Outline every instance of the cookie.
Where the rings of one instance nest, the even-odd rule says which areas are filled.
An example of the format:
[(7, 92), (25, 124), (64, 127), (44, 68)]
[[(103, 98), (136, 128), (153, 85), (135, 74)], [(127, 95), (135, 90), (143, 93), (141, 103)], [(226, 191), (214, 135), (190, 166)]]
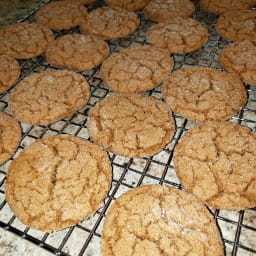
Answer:
[(199, 124), (187, 132), (181, 139), (175, 149), (174, 158), (174, 165), (176, 173), (181, 183), (187, 191), (193, 194), (201, 200), (207, 205), (217, 209), (236, 210), (250, 208), (256, 206), (256, 156), (256, 134), (248, 128), (235, 124), (224, 121), (209, 120)]
[(88, 34), (97, 36), (103, 40), (107, 40), (125, 37), (132, 33), (136, 30), (138, 26), (140, 21), (136, 13), (127, 11), (127, 10), (115, 7), (116, 8), (109, 7), (104, 5), (103, 7), (95, 9), (88, 13), (87, 17), (80, 23), (80, 32), (84, 34)]
[(81, 21), (87, 14), (86, 8), (79, 3), (80, 2), (68, 1), (55, 1), (47, 4), (36, 12), (35, 15), (36, 22), (44, 25), (55, 31), (57, 31), (65, 29), (69, 29), (75, 27), (79, 25)]
[(216, 23), (216, 29), (219, 34), (226, 39), (235, 41), (248, 40), (256, 41), (256, 29), (255, 31), (256, 23), (256, 12), (252, 10), (234, 10), (232, 11), (228, 11), (221, 15), (218, 19)]
[(108, 59), (104, 61), (101, 67), (101, 73), (104, 81), (107, 85), (110, 88), (114, 91), (123, 92), (129, 92), (133, 93), (137, 92), (141, 92), (152, 89), (160, 84), (163, 80), (167, 78), (169, 73), (172, 69), (174, 65), (174, 62), (167, 51), (153, 46), (137, 46), (133, 47), (130, 47), (123, 50), (118, 53), (111, 55)]
[(0, 55), (0, 93), (4, 92), (8, 89), (16, 82), (20, 75), (20, 67), (18, 62), (13, 57), (6, 55)]
[(129, 157), (142, 157), (152, 155), (161, 151), (171, 139), (175, 131), (175, 125), (171, 110), (169, 108), (165, 103), (151, 96), (147, 96), (138, 94), (117, 94), (108, 97), (99, 102), (90, 112), (87, 125), (90, 137), (94, 142), (102, 146), (107, 150), (117, 154), (123, 155)]
[(142, 9), (148, 4), (150, 0), (105, 0), (106, 4), (113, 7), (119, 7), (125, 9), (129, 11), (134, 11)]
[(50, 41), (54, 40), (54, 35), (52, 31), (48, 28), (42, 25), (34, 23), (23, 22), (12, 25), (8, 25), (0, 28), (0, 54), (6, 54), (11, 56), (17, 59), (27, 59), (35, 57), (43, 53), (48, 45)]
[(15, 152), (19, 144), (21, 137), (21, 129), (17, 121), (7, 114), (3, 112), (0, 112), (0, 160), (0, 164), (2, 164), (12, 156)]
[(71, 135), (57, 135), (39, 140), (31, 144), (12, 161), (7, 172), (6, 187), (6, 199), (9, 205), (19, 220), (29, 227), (48, 232), (62, 229), (76, 224), (92, 215), (100, 206), (109, 191), (111, 184), (111, 165), (107, 153), (101, 149), (96, 145), (85, 140)]
[(90, 90), (88, 83), (83, 76), (72, 71), (56, 70), (48, 70), (37, 73), (33, 73), (28, 76), (19, 83), (16, 86), (10, 95), (9, 104), (10, 109), (14, 116), (21, 121), (26, 123), (40, 125), (47, 125), (61, 119), (69, 116), (86, 104), (89, 98)]
[(178, 17), (173, 19), (167, 23), (161, 23), (153, 25), (147, 32), (147, 41), (156, 46), (166, 49), (171, 53), (186, 53), (194, 51), (202, 47), (207, 43), (208, 39), (208, 30), (205, 25), (191, 18), (186, 18)]
[(109, 54), (109, 48), (108, 44), (104, 41), (93, 36), (77, 34), (69, 34), (60, 37), (54, 41), (49, 44), (46, 53), (46, 58), (49, 64), (56, 67), (66, 68), (79, 71), (86, 70), (90, 69), (99, 65)]
[(221, 14), (227, 11), (234, 10), (238, 10), (249, 9), (253, 8), (256, 4), (256, 1), (254, 0), (227, 0), (223, 1), (215, 0), (200, 0), (200, 6), (205, 10), (211, 13), (214, 13)]
[(245, 41), (238, 41), (225, 47), (219, 55), (218, 60), (219, 64), (224, 67), (226, 71), (237, 73), (243, 81), (244, 82), (252, 85), (256, 85), (256, 42), (254, 42), (247, 40), (243, 40)]
[(230, 118), (238, 112), (247, 102), (247, 92), (242, 82), (237, 75), (207, 67), (194, 67), (184, 68), (172, 73), (163, 85), (163, 98), (173, 111), (182, 116), (191, 120), (200, 121), (211, 119), (221, 120), (225, 120)]
[(148, 5), (144, 8), (144, 12), (147, 17), (151, 20), (159, 22), (166, 22), (176, 17), (184, 17), (184, 18), (192, 16), (195, 10), (195, 7), (192, 1), (188, 0), (153, 0), (148, 3)]
[(128, 191), (116, 199), (107, 213), (102, 232), (102, 256), (139, 255), (147, 256), (152, 255), (156, 256), (171, 255), (191, 255), (220, 256), (224, 255), (223, 243), (214, 218), (202, 203), (190, 194), (172, 187), (157, 185), (145, 185)]

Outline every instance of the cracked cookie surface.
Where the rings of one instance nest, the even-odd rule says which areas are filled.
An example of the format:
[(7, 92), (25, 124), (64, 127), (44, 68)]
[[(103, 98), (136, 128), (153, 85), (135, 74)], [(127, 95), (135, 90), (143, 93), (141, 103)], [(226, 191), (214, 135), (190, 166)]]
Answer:
[(43, 125), (47, 125), (61, 119), (69, 116), (86, 104), (89, 98), (90, 92), (90, 88), (87, 82), (83, 76), (72, 71), (58, 70), (47, 70), (37, 73), (33, 73), (28, 76), (19, 83), (16, 86), (10, 95), (9, 104), (10, 109), (14, 116), (23, 122), (31, 124)]
[(44, 25), (55, 31), (77, 27), (80, 23), (83, 18), (87, 15), (87, 11), (85, 7), (77, 2), (65, 1), (59, 1), (51, 2), (47, 4), (38, 10), (35, 14), (35, 16), (36, 22)]
[(216, 29), (219, 34), (225, 38), (231, 40), (238, 41), (245, 40), (249, 40), (256, 41), (256, 29), (255, 31), (256, 23), (256, 12), (253, 10), (235, 10), (231, 11), (228, 11), (221, 15), (218, 19), (216, 23)]
[(111, 167), (109, 159), (106, 152), (102, 150), (96, 145), (85, 140), (71, 135), (58, 135), (39, 140), (29, 145), (17, 158), (13, 160), (7, 172), (6, 189), (6, 199), (12, 209), (20, 221), (32, 228), (48, 232), (65, 228), (76, 224), (92, 215), (100, 206), (109, 191), (111, 184)]
[(20, 67), (18, 61), (14, 58), (10, 56), (6, 55), (0, 55), (0, 93), (4, 92), (8, 89), (16, 82), (20, 75)]
[(256, 134), (248, 128), (235, 124), (224, 121), (211, 121), (201, 123), (187, 132), (181, 139), (175, 149), (174, 158), (174, 164), (175, 170), (182, 184), (188, 192), (192, 193), (207, 205), (218, 209), (235, 210), (250, 208), (256, 206)]
[(214, 218), (202, 203), (190, 194), (175, 188), (168, 187), (164, 187), (160, 185), (145, 185), (131, 190), (120, 196), (113, 204), (108, 212), (103, 226), (102, 239), (102, 252), (104, 256), (137, 256), (142, 255), (147, 256), (152, 255), (157, 256), (178, 255), (182, 256), (189, 255), (220, 256), (224, 255), (223, 244)]
[(256, 85), (256, 42), (251, 41), (247, 40), (242, 40), (244, 41), (238, 41), (231, 44), (225, 47), (219, 55), (218, 61), (220, 65), (226, 69), (227, 71), (237, 73), (244, 82), (252, 85)]
[(94, 142), (104, 147), (105, 149), (114, 153), (130, 157), (140, 157), (152, 155), (162, 150), (171, 139), (175, 131), (175, 123), (170, 109), (165, 103), (151, 96), (147, 96), (138, 94), (118, 94), (108, 97), (99, 102), (91, 111), (89, 115), (88, 122), (89, 135)]
[(169, 73), (172, 69), (174, 64), (172, 57), (170, 57), (169, 52), (163, 49), (151, 46), (137, 46), (135, 47), (130, 47), (119, 52), (120, 53), (113, 54), (107, 59), (103, 63), (101, 67), (101, 73), (104, 81), (112, 90), (120, 92), (141, 92), (152, 89), (160, 84), (163, 80), (167, 78)]
[(132, 33), (136, 30), (139, 24), (140, 20), (135, 12), (128, 11), (124, 9), (116, 7), (103, 6), (92, 11), (88, 13), (87, 17), (80, 23), (80, 29), (81, 33), (86, 34), (94, 35), (104, 40), (109, 40), (127, 36)]
[(152, 44), (161, 48), (167, 49), (171, 53), (185, 53), (194, 51), (202, 47), (207, 43), (208, 39), (208, 30), (205, 25), (191, 18), (176, 17), (166, 23), (159, 23), (154, 25), (148, 30), (147, 35), (147, 40)]
[(195, 10), (195, 7), (193, 3), (189, 0), (153, 0), (148, 3), (148, 5), (144, 8), (144, 12), (146, 16), (150, 19), (154, 21), (161, 22), (166, 22), (178, 16), (179, 17), (184, 17), (184, 18), (192, 16)]
[(13, 25), (8, 25), (0, 28), (0, 54), (6, 54), (11, 56), (17, 59), (27, 59), (35, 57), (43, 53), (47, 47), (50, 41), (54, 40), (54, 35), (52, 31), (48, 28), (42, 25), (34, 23), (25, 22), (21, 22)]
[(3, 112), (0, 112), (0, 164), (3, 164), (7, 159), (13, 155), (17, 148), (19, 144), (21, 137), (21, 129), (19, 125), (14, 118)]
[(163, 84), (163, 98), (173, 111), (191, 120), (200, 121), (211, 119), (224, 120), (231, 118), (234, 115), (247, 103), (247, 92), (243, 84), (238, 75), (207, 67), (186, 67), (170, 74), (169, 78)]
[(148, 4), (150, 0), (105, 0), (106, 4), (110, 6), (117, 7), (119, 7), (125, 9), (129, 11), (135, 11), (143, 8)]
[(109, 55), (109, 47), (107, 43), (103, 40), (97, 38), (93, 36), (77, 34), (69, 34), (58, 38), (50, 43), (47, 48), (46, 53), (46, 57), (49, 64), (56, 67), (62, 67), (78, 71), (87, 70), (97, 66), (97, 65), (101, 64), (104, 59)]

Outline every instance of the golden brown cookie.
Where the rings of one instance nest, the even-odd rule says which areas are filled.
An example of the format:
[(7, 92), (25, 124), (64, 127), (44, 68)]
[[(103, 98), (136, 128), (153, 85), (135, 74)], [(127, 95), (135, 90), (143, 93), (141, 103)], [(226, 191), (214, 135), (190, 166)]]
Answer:
[(220, 65), (224, 67), (227, 71), (237, 73), (244, 82), (252, 85), (256, 85), (256, 42), (254, 42), (247, 40), (243, 40), (245, 41), (238, 41), (225, 47), (219, 55), (218, 61)]
[(249, 40), (256, 41), (256, 29), (255, 31), (256, 23), (256, 12), (253, 10), (235, 10), (231, 11), (228, 11), (221, 15), (218, 19), (216, 23), (216, 29), (221, 36), (227, 39), (237, 41), (245, 40), (245, 39)]
[(147, 96), (138, 94), (115, 94), (104, 99), (95, 106), (89, 114), (88, 123), (88, 127), (90, 138), (96, 143), (102, 146), (107, 150), (114, 153), (130, 157), (140, 157), (152, 155), (161, 151), (171, 139), (175, 131), (175, 125), (171, 110), (169, 108), (165, 103), (151, 96)]
[(195, 7), (192, 1), (188, 0), (151, 0), (148, 4), (144, 9), (144, 12), (147, 17), (153, 21), (162, 22), (170, 21), (172, 19), (176, 17), (184, 17), (184, 18), (192, 16), (195, 10)]
[(13, 57), (6, 55), (0, 55), (0, 93), (4, 92), (8, 89), (16, 82), (20, 75), (20, 67), (18, 62)]
[(113, 7), (119, 7), (125, 9), (129, 11), (135, 11), (143, 8), (148, 4), (150, 0), (105, 0), (106, 4)]
[(60, 37), (54, 41), (49, 44), (46, 53), (46, 58), (49, 64), (56, 67), (61, 67), (79, 71), (82, 70), (87, 70), (97, 66), (97, 65), (101, 64), (104, 59), (109, 55), (109, 47), (107, 43), (103, 40), (97, 38), (93, 36), (77, 34), (69, 34)]
[(111, 184), (111, 165), (107, 153), (101, 149), (96, 145), (85, 140), (71, 135), (57, 135), (39, 140), (31, 144), (16, 158), (12, 162), (7, 172), (6, 187), (6, 199), (15, 214), (21, 222), (30, 227), (40, 230), (48, 232), (65, 228), (76, 224), (92, 215), (97, 210), (109, 191)]
[(247, 100), (247, 92), (242, 82), (237, 75), (207, 67), (194, 67), (184, 68), (170, 74), (169, 79), (164, 82), (163, 87), (163, 95), (164, 99), (174, 112), (187, 118), (192, 120), (201, 121), (210, 119), (225, 120), (230, 118), (238, 112), (240, 108), (246, 104)]
[(187, 132), (181, 139), (175, 149), (174, 164), (175, 170), (179, 178), (181, 183), (187, 191), (195, 195), (207, 205), (218, 209), (237, 210), (254, 207), (256, 206), (256, 134), (248, 128), (235, 124), (224, 121), (211, 121), (201, 123)]
[(230, 10), (238, 10), (249, 9), (253, 8), (256, 4), (256, 1), (254, 0), (227, 0), (223, 1), (217, 0), (200, 0), (200, 6), (205, 10), (212, 13), (222, 14), (223, 13)]
[(31, 74), (21, 81), (10, 94), (9, 105), (11, 111), (16, 118), (25, 123), (41, 125), (47, 125), (61, 119), (69, 116), (86, 104), (89, 98), (90, 90), (88, 83), (83, 76), (72, 71), (56, 70), (47, 70)]
[(17, 59), (27, 59), (38, 56), (44, 52), (50, 41), (54, 40), (54, 35), (52, 31), (48, 28), (42, 25), (34, 23), (23, 22), (18, 24), (3, 26), (5, 27), (0, 28), (0, 54), (6, 54), (11, 56)]
[(141, 255), (145, 256), (182, 255), (191, 255), (220, 256), (224, 255), (223, 243), (214, 218), (202, 203), (190, 194), (172, 187), (157, 185), (145, 185), (130, 190), (119, 197), (113, 204), (108, 212), (103, 226), (102, 237), (102, 252), (103, 256), (119, 256), (123, 255), (130, 256)]
[(103, 6), (103, 7), (95, 9), (88, 13), (87, 17), (82, 21), (80, 25), (80, 29), (81, 33), (93, 35), (97, 36), (104, 40), (117, 39), (115, 38), (125, 37), (130, 34), (134, 32), (137, 28), (139, 24), (140, 20), (135, 12), (130, 12), (124, 9), (118, 8), (117, 7), (113, 8), (107, 6)]
[(3, 112), (0, 112), (0, 164), (3, 164), (7, 159), (13, 155), (17, 148), (19, 144), (21, 137), (21, 129), (18, 123), (12, 117), (7, 114)]
[(44, 25), (55, 31), (66, 29), (69, 29), (75, 27), (79, 25), (81, 21), (87, 14), (86, 8), (83, 6), (78, 2), (71, 1), (67, 0), (69, 1), (57, 1), (51, 2), (47, 4), (43, 7), (38, 10), (35, 15), (36, 22)]
[(173, 67), (174, 63), (167, 50), (162, 49), (152, 46), (137, 46), (135, 47), (130, 47), (123, 50), (118, 53), (111, 55), (108, 59), (104, 61), (101, 67), (101, 73), (104, 81), (108, 87), (115, 91), (124, 92), (141, 92), (152, 89), (160, 84), (163, 80), (167, 78)]
[(171, 53), (185, 53), (194, 51), (202, 47), (207, 43), (208, 39), (208, 30), (205, 25), (191, 18), (186, 18), (178, 17), (173, 19), (167, 23), (161, 23), (153, 25), (147, 32), (147, 40), (154, 45), (168, 50)]

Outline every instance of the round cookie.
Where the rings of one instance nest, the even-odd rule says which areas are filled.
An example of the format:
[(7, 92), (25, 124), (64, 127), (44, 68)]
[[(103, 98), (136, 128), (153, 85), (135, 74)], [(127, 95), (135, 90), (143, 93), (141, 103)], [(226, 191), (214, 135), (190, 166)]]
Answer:
[(57, 1), (51, 2), (47, 4), (43, 7), (38, 10), (35, 15), (36, 22), (44, 25), (55, 31), (66, 29), (69, 29), (78, 26), (83, 18), (87, 15), (87, 11), (85, 7), (78, 2), (71, 1), (67, 0), (69, 1)]
[(9, 104), (10, 109), (14, 116), (23, 122), (31, 124), (42, 125), (47, 125), (61, 119), (69, 116), (86, 104), (89, 98), (90, 90), (88, 83), (83, 76), (72, 71), (58, 70), (47, 70), (31, 74), (24, 79), (19, 83), (16, 86), (10, 95)]
[(105, 0), (106, 4), (113, 7), (119, 7), (125, 9), (129, 11), (135, 11), (143, 8), (148, 4), (150, 0)]
[(159, 47), (166, 49), (171, 53), (186, 53), (194, 51), (202, 47), (207, 43), (208, 39), (208, 30), (205, 25), (191, 18), (186, 18), (178, 17), (173, 19), (167, 23), (161, 23), (153, 25), (147, 32), (147, 40), (152, 44)]
[(237, 41), (246, 40), (244, 39), (249, 40), (256, 41), (256, 29), (255, 31), (256, 23), (256, 12), (252, 10), (235, 10), (231, 11), (228, 11), (221, 15), (218, 19), (216, 23), (216, 29), (221, 36), (227, 39)]
[(217, 0), (200, 0), (200, 6), (205, 10), (211, 13), (214, 13), (221, 14), (227, 11), (232, 10), (238, 10), (249, 9), (253, 8), (256, 4), (256, 1), (254, 0), (227, 0), (223, 1)]
[(50, 41), (54, 40), (54, 35), (52, 31), (48, 28), (42, 25), (34, 23), (23, 22), (12, 25), (8, 25), (0, 28), (0, 54), (6, 54), (11, 56), (17, 59), (27, 59), (35, 57), (43, 53), (48, 45)]
[(193, 194), (207, 205), (218, 209), (235, 210), (250, 208), (256, 206), (256, 179), (256, 134), (248, 128), (235, 124), (224, 121), (219, 121), (209, 120), (199, 124), (187, 132), (181, 139), (175, 149), (174, 158), (174, 167), (181, 183), (187, 191)]
[(115, 8), (104, 6), (96, 9), (88, 13), (87, 18), (83, 20), (80, 24), (80, 32), (84, 34), (88, 34), (97, 36), (104, 40), (117, 39), (115, 38), (125, 37), (132, 33), (136, 30), (138, 26), (140, 21), (136, 13), (127, 11), (127, 10), (115, 7)]
[(62, 229), (76, 224), (92, 215), (100, 206), (109, 191), (111, 184), (111, 165), (107, 153), (99, 148), (98, 146), (80, 138), (70, 135), (57, 135), (39, 140), (31, 144), (16, 158), (12, 162), (8, 169), (6, 183), (6, 199), (18, 219), (26, 225), (39, 230), (48, 232)]
[(202, 203), (190, 194), (172, 187), (157, 185), (145, 185), (128, 191), (116, 199), (107, 213), (102, 232), (102, 256), (140, 255), (147, 256), (153, 255), (155, 256), (172, 255), (193, 255), (216, 256), (223, 256), (224, 252), (223, 243), (214, 218)]
[(184, 17), (184, 18), (192, 16), (195, 10), (195, 7), (193, 3), (189, 0), (153, 0), (148, 3), (148, 5), (144, 8), (144, 12), (146, 16), (150, 19), (154, 21), (161, 22), (167, 22), (176, 17)]
[(244, 82), (252, 85), (256, 85), (256, 43), (248, 40), (245, 40), (241, 41), (237, 41), (225, 47), (219, 55), (218, 61), (220, 65), (224, 67), (227, 71), (237, 73)]
[(91, 69), (102, 63), (102, 62), (109, 54), (109, 48), (108, 44), (104, 41), (93, 36), (77, 34), (69, 34), (60, 37), (54, 41), (49, 44), (46, 53), (46, 58), (49, 64), (56, 67), (62, 67), (78, 71)]
[(8, 89), (16, 82), (20, 75), (20, 67), (18, 62), (13, 57), (6, 55), (0, 55), (0, 93), (4, 92)]
[(165, 103), (151, 96), (147, 96), (139, 94), (115, 94), (104, 99), (93, 108), (89, 115), (87, 128), (88, 127), (90, 138), (96, 143), (102, 146), (107, 150), (117, 154), (123, 155), (129, 157), (142, 157), (152, 155), (161, 151), (171, 139), (175, 131), (175, 125), (171, 110), (169, 108)]
[(104, 81), (108, 87), (115, 91), (122, 92), (141, 92), (152, 89), (157, 86), (165, 79), (168, 77), (169, 73), (173, 68), (174, 62), (167, 51), (153, 46), (137, 46), (135, 47), (130, 47), (123, 50), (118, 53), (112, 55), (107, 59), (103, 63), (101, 67), (101, 73)]
[(163, 98), (173, 111), (191, 120), (200, 121), (211, 119), (221, 120), (225, 120), (230, 118), (238, 112), (247, 102), (247, 92), (242, 82), (237, 75), (207, 67), (195, 67), (184, 68), (172, 73), (163, 85)]
[(0, 160), (0, 164), (3, 164), (7, 159), (13, 155), (17, 148), (19, 144), (21, 137), (21, 129), (18, 123), (12, 117), (7, 114), (3, 112), (0, 112)]

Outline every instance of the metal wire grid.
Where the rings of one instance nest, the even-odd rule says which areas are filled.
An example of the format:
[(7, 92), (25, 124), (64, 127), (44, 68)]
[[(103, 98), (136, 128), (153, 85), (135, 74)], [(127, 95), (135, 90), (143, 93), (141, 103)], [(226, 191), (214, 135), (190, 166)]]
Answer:
[[(161, 152), (153, 156), (144, 158), (128, 158), (109, 153), (113, 174), (113, 180), (111, 189), (101, 208), (90, 218), (72, 227), (58, 232), (46, 233), (31, 229), (23, 225), (13, 214), (5, 200), (4, 183), (8, 167), (13, 158), (17, 155), (32, 142), (45, 136), (68, 133), (89, 140), (86, 122), (88, 115), (88, 111), (111, 92), (102, 81), (98, 67), (85, 72), (80, 72), (86, 79), (91, 87), (91, 96), (87, 105), (70, 117), (46, 126), (36, 126), (20, 123), (23, 132), (20, 144), (15, 155), (0, 167), (0, 227), (5, 229), (57, 255), (100, 255), (100, 239), (102, 226), (106, 213), (113, 201), (126, 191), (132, 188), (145, 184), (164, 184), (182, 188), (175, 174), (172, 159), (175, 146), (184, 133), (196, 124), (177, 115), (173, 115), (177, 125), (175, 136)], [(245, 211), (224, 211), (209, 209), (217, 220), (226, 249), (226, 255), (239, 256), (256, 255), (256, 209), (249, 209)], [(174, 71), (184, 66), (196, 65), (220, 68), (217, 62), (217, 57), (222, 48), (229, 43), (224, 40), (215, 32), (214, 25), (217, 17), (200, 9), (198, 1), (194, 1), (196, 6), (196, 11), (194, 18), (206, 24), (209, 30), (209, 40), (206, 46), (190, 54), (173, 55), (175, 62)], [(146, 32), (152, 23), (144, 17), (143, 12), (138, 11), (141, 21), (139, 29), (131, 35), (125, 38), (110, 41), (109, 45), (112, 53), (135, 44), (147, 44), (145, 37)], [(230, 121), (247, 126), (256, 131), (256, 88), (247, 84), (248, 98), (248, 104), (236, 115)], [(30, 60), (20, 61), (22, 73), (18, 82), (31, 73), (50, 68), (43, 55)], [(9, 95), (12, 87), (6, 92), (0, 95), (0, 110), (9, 113), (8, 104)], [(161, 99), (161, 85), (147, 93)], [(99, 1), (87, 7), (90, 10), (104, 5), (104, 1)], [(56, 37), (73, 32), (79, 32), (78, 28), (56, 33)], [(23, 20), (34, 21), (33, 12)]]

